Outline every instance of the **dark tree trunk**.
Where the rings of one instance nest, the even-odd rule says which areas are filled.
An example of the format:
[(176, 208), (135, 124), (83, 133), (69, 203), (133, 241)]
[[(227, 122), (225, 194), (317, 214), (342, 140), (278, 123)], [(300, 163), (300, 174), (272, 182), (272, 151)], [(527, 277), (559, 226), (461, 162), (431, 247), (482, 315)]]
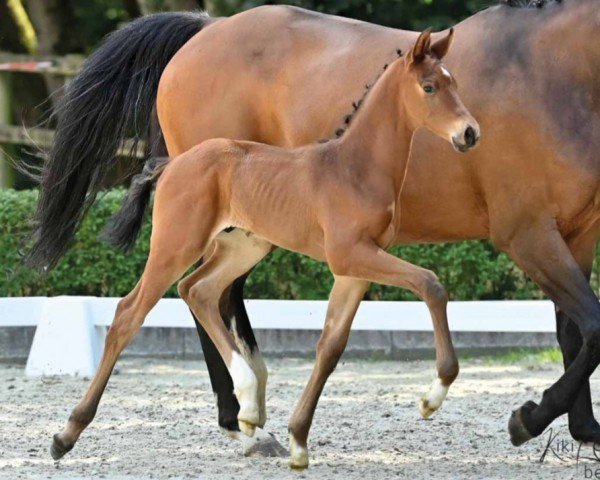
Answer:
[(165, 10), (172, 11), (198, 10), (204, 8), (204, 2), (197, 0), (161, 0), (163, 1), (155, 0), (137, 0), (137, 3), (142, 14), (147, 14)]
[[(27, 7), (32, 22), (36, 29), (38, 40), (38, 53), (44, 55), (61, 55), (71, 53), (82, 53), (84, 49), (83, 41), (78, 32), (72, 0), (27, 0)], [(65, 80), (62, 76), (52, 75), (43, 75), (49, 92), (53, 92), (52, 102), (58, 101), (62, 95), (62, 90)]]
[(32, 22), (35, 27), (38, 38), (38, 53), (43, 54), (52, 54), (83, 53), (84, 49), (82, 39), (78, 31), (74, 12), (74, 8), (72, 0), (27, 0), (27, 8)]
[(123, 4), (126, 11), (129, 17), (129, 18), (133, 19), (139, 17), (142, 13), (139, 6), (137, 2), (137, 0), (123, 0)]

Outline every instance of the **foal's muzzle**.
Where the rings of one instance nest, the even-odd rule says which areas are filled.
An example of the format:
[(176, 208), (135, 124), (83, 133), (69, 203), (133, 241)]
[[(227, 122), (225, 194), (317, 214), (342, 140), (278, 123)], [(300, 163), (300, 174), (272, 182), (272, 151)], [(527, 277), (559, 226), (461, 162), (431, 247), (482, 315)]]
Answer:
[(456, 150), (462, 153), (466, 152), (470, 150), (476, 146), (480, 138), (480, 134), (479, 127), (475, 126), (467, 125), (465, 129), (460, 133), (452, 137), (452, 143)]

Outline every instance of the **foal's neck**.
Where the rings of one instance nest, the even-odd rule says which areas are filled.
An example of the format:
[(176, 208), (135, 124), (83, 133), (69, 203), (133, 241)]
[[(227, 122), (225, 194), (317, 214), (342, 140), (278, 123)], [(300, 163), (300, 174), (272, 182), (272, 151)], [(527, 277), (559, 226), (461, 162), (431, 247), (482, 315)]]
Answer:
[(408, 161), (412, 139), (416, 127), (411, 121), (404, 107), (404, 103), (400, 97), (403, 93), (402, 83), (405, 78), (404, 59), (399, 59), (391, 64), (372, 88), (348, 129), (339, 140), (339, 153), (342, 161), (353, 163), (358, 166), (371, 170), (378, 169), (393, 178), (398, 190), (403, 181)]

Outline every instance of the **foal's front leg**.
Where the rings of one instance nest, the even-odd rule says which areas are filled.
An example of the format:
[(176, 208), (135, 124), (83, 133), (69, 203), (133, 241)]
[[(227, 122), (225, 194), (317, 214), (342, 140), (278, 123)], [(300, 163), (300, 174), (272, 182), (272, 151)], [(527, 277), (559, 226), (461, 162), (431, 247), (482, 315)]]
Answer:
[(327, 254), (329, 265), (334, 274), (360, 278), (371, 282), (408, 289), (425, 302), (432, 316), (438, 377), (433, 383), (428, 393), (420, 400), (420, 412), (426, 419), (439, 408), (446, 397), (449, 387), (458, 375), (459, 368), (448, 325), (447, 310), (448, 297), (446, 291), (434, 273), (393, 256), (373, 243), (361, 242), (346, 248), (334, 247)]
[(289, 423), (290, 445), (290, 466), (294, 468), (306, 468), (308, 464), (307, 438), (319, 397), (329, 376), (333, 371), (346, 346), (352, 322), (361, 300), (369, 286), (369, 282), (345, 277), (336, 277), (329, 301), (324, 328), (317, 346), (315, 365), (308, 383)]
[(458, 363), (453, 347), (446, 317), (447, 294), (434, 273), (401, 260), (386, 252), (373, 244), (359, 244), (347, 249), (336, 246), (327, 256), (330, 267), (336, 278), (330, 297), (325, 327), (317, 347), (317, 359), (315, 367), (289, 425), (291, 457), (290, 465), (294, 468), (303, 468), (308, 467), (307, 438), (318, 400), (327, 379), (335, 367), (346, 346), (352, 321), (361, 300), (370, 282), (375, 282), (409, 289), (426, 302), (433, 318), (438, 376), (428, 394), (423, 397), (420, 406), (422, 415), (427, 417), (441, 406), (449, 387), (458, 374)]

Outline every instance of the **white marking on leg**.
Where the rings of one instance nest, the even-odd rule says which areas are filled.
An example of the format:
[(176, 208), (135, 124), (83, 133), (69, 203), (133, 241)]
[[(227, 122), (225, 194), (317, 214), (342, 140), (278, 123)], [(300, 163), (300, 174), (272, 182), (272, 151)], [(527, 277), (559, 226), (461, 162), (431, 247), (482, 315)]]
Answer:
[(299, 445), (292, 434), (290, 433), (289, 437), (290, 457), (290, 467), (295, 468), (304, 468), (308, 467), (309, 462), (308, 453), (307, 449)]
[(239, 337), (236, 326), (236, 319), (232, 316), (230, 319), (230, 331), (239, 350), (242, 356), (246, 361), (256, 376), (258, 381), (257, 394), (257, 399), (259, 407), (259, 419), (257, 426), (264, 427), (267, 419), (266, 408), (266, 386), (268, 378), (268, 371), (265, 363), (258, 349), (252, 351), (248, 345), (243, 339)]
[(231, 361), (229, 367), (229, 372), (232, 378), (234, 385), (234, 392), (240, 405), (240, 410), (238, 416), (240, 430), (250, 436), (254, 435), (254, 429), (259, 420), (259, 412), (257, 400), (258, 381), (254, 373), (248, 364), (239, 353), (233, 351)]
[(265, 363), (259, 350), (255, 350), (252, 354), (249, 362), (252, 369), (257, 377), (258, 383), (258, 393), (259, 419), (258, 426), (264, 427), (267, 419), (266, 406), (266, 388), (268, 377), (268, 371)]
[(423, 418), (427, 418), (439, 409), (447, 395), (449, 387), (443, 385), (440, 379), (436, 378), (432, 384), (428, 393), (422, 397), (419, 407)]

